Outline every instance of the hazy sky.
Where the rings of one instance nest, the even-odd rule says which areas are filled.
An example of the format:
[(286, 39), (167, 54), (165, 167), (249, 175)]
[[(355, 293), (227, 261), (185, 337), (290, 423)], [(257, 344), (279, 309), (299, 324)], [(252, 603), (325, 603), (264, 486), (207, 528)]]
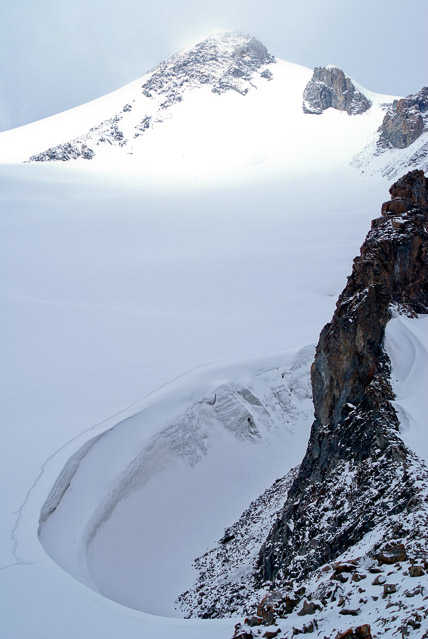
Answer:
[(428, 47), (427, 42), (428, 0), (170, 0), (0, 0), (0, 130), (11, 128), (58, 112), (100, 96), (137, 78), (178, 50), (204, 37), (217, 28), (234, 29), (256, 36), (277, 57), (309, 67), (335, 64), (360, 83), (375, 91), (397, 95), (408, 95), (428, 84)]

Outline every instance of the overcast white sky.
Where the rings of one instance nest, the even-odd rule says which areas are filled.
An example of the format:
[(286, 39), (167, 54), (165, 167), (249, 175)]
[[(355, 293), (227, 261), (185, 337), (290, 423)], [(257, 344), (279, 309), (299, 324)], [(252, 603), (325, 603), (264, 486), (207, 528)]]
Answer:
[(0, 130), (11, 128), (58, 112), (100, 96), (135, 79), (180, 49), (204, 37), (217, 28), (234, 29), (256, 36), (277, 57), (310, 67), (334, 64), (367, 88), (383, 93), (407, 95), (428, 84), (427, 46), (428, 0), (250, 0), (0, 0)]

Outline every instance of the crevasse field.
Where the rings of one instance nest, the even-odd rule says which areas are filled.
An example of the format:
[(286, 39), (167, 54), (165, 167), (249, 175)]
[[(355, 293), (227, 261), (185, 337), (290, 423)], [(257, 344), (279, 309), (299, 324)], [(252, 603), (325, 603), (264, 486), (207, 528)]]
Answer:
[[(103, 157), (88, 164), (21, 164), (37, 148), (36, 139), (51, 130), (49, 144), (57, 143), (56, 122), (76, 136), (93, 119), (94, 103), (55, 118), (0, 135), (0, 208), (1, 425), (2, 557), (0, 570), (3, 633), (6, 638), (78, 637), (225, 638), (233, 634), (233, 620), (184, 620), (174, 600), (193, 583), (192, 560), (216, 544), (225, 530), (260, 493), (302, 460), (312, 420), (309, 371), (319, 332), (329, 319), (372, 219), (377, 216), (390, 186), (384, 178), (361, 174), (348, 164), (381, 123), (384, 96), (368, 93), (375, 106), (360, 117), (330, 110), (321, 116), (302, 116), (301, 94), (311, 71), (278, 61), (275, 80), (246, 95), (201, 93), (176, 106), (172, 117), (130, 158)], [(418, 444), (422, 397), (405, 383), (426, 365), (426, 321), (396, 319), (389, 334), (398, 404), (406, 420), (406, 442)], [(102, 109), (125, 102), (130, 86), (103, 99)]]

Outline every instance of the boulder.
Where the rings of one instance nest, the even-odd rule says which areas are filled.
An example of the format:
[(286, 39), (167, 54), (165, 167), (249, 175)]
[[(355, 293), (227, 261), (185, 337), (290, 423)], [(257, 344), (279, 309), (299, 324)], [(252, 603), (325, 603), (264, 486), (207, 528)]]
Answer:
[(397, 590), (396, 584), (384, 584), (384, 589), (383, 596), (384, 598), (389, 595), (394, 593), (398, 591)]
[(420, 577), (426, 574), (422, 566), (418, 565), (411, 565), (409, 569), (409, 573), (410, 577)]
[(297, 614), (300, 616), (311, 615), (315, 614), (316, 612), (321, 610), (322, 609), (320, 605), (314, 602), (310, 601), (310, 602), (305, 600), (301, 609)]

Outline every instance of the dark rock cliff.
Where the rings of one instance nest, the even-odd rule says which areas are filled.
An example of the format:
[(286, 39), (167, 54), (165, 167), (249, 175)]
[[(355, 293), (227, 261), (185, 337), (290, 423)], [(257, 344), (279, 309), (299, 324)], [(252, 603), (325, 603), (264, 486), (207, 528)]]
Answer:
[(411, 145), (428, 127), (428, 87), (424, 87), (418, 93), (399, 100), (395, 100), (388, 110), (379, 131), (380, 135), (379, 143), (381, 147), (402, 149)]
[(366, 111), (371, 105), (370, 101), (355, 87), (349, 77), (345, 76), (344, 72), (336, 67), (316, 67), (312, 77), (304, 90), (303, 101), (303, 112), (310, 114), (322, 114), (327, 108), (331, 107), (340, 110), (345, 111), (350, 115), (360, 114)]
[[(382, 217), (375, 219), (338, 302), (332, 321), (322, 330), (312, 371), (315, 418), (307, 451), (296, 479), (291, 487), (282, 513), (261, 550), (259, 558), (259, 582), (270, 580), (280, 582), (291, 577), (304, 576), (317, 567), (331, 560), (360, 540), (366, 532), (381, 524), (393, 526), (394, 515), (410, 513), (417, 509), (419, 498), (414, 476), (410, 470), (415, 457), (404, 445), (398, 434), (398, 418), (390, 402), (393, 396), (389, 381), (390, 363), (382, 348), (386, 325), (393, 306), (408, 314), (428, 313), (428, 182), (422, 171), (412, 171), (390, 188), (392, 199), (382, 206)], [(391, 536), (404, 533), (393, 529)]]

